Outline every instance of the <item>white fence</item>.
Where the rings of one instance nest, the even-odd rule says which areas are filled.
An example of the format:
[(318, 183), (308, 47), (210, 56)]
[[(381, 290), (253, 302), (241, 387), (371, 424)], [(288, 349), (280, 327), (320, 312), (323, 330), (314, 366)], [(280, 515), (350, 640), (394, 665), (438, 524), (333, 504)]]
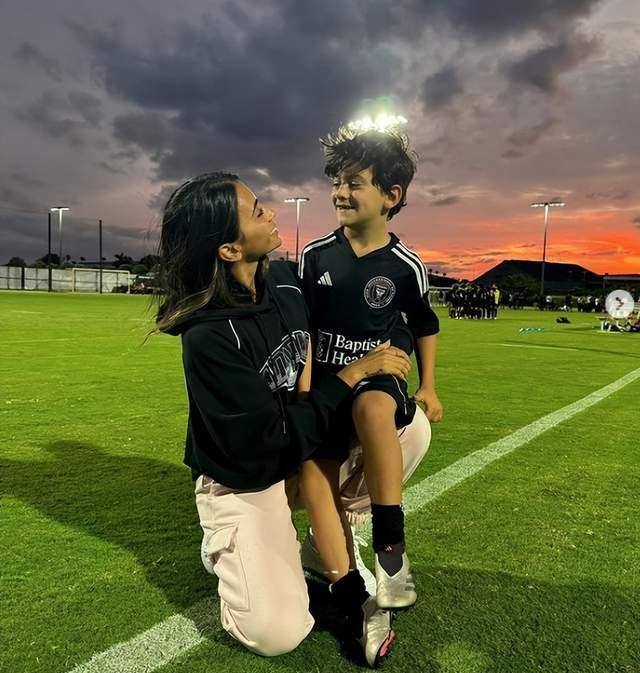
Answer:
[[(45, 268), (0, 266), (0, 290), (30, 290), (49, 291), (49, 269)], [(84, 269), (75, 267), (66, 269), (51, 269), (52, 284), (52, 291), (61, 292), (99, 292), (100, 286), (100, 269)], [(126, 286), (128, 293), (130, 285), (130, 271), (111, 269), (102, 269), (102, 293), (111, 293), (115, 287)]]

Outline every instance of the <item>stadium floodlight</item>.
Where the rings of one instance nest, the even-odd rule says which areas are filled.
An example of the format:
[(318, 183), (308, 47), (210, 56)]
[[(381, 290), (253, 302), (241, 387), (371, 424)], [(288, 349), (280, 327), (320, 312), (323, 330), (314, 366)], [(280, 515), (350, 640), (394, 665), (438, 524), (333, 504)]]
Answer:
[(543, 251), (541, 274), (541, 285), (540, 296), (544, 297), (545, 272), (546, 252), (547, 230), (549, 208), (554, 207), (563, 207), (567, 204), (561, 201), (547, 201), (543, 202), (537, 202), (530, 204), (530, 207), (535, 208), (544, 207), (544, 228)]
[(69, 211), (70, 209), (69, 207), (61, 206), (58, 206), (50, 208), (50, 212), (53, 212), (57, 211), (59, 215), (59, 264), (62, 265), (62, 225), (63, 211)]
[(385, 132), (391, 129), (408, 123), (407, 119), (401, 115), (395, 115), (380, 112), (374, 117), (367, 115), (359, 119), (352, 121), (347, 124), (347, 128), (351, 131), (356, 132), (363, 132), (372, 130), (376, 130), (381, 132)]
[(296, 263), (298, 262), (299, 242), (300, 220), (300, 215), (301, 203), (310, 201), (310, 198), (306, 197), (292, 197), (284, 199), (284, 203), (296, 203), (296, 238), (295, 259)]

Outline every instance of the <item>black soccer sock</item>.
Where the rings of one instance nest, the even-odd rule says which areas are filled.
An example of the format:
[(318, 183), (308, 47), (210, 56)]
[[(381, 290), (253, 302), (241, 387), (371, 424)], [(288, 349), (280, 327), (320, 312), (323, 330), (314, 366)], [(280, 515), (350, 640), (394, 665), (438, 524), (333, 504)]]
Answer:
[(381, 565), (390, 576), (394, 575), (402, 568), (402, 556), (405, 550), (404, 537), (404, 514), (400, 505), (382, 505), (372, 504), (372, 529), (373, 547)]
[(364, 580), (357, 570), (350, 570), (345, 576), (330, 586), (330, 591), (339, 607), (346, 618), (348, 634), (356, 638), (361, 638), (363, 634), (362, 629), (363, 618), (362, 605), (369, 597)]
[(372, 516), (372, 531), (373, 547), (375, 551), (380, 551), (389, 545), (396, 545), (404, 542), (404, 514), (400, 505), (384, 505), (372, 504), (371, 508)]

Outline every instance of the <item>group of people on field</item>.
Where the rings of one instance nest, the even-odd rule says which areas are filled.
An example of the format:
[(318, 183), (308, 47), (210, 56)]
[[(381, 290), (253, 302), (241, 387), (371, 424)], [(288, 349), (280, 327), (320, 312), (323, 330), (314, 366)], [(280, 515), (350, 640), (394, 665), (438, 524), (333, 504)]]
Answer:
[[(429, 303), (428, 277), (420, 258), (389, 230), (389, 222), (404, 206), (416, 166), (406, 136), (397, 131), (341, 131), (323, 141), (328, 192), (338, 224), (305, 246), (297, 265), (284, 261), (269, 262), (267, 255), (281, 245), (276, 215), (238, 175), (214, 171), (188, 180), (174, 191), (163, 210), (159, 276), (162, 287), (155, 331), (180, 337), (189, 411), (183, 460), (191, 471), (202, 533), (201, 557), (205, 570), (217, 576), (221, 624), (232, 637), (258, 655), (273, 656), (293, 650), (314, 627), (306, 581), (318, 581), (337, 611), (336, 631), (343, 641), (356, 645), (365, 663), (374, 668), (385, 658), (396, 636), (391, 623), (392, 611), (412, 607), (418, 597), (410, 562), (402, 502), (402, 486), (422, 461), (431, 441), (430, 425), (444, 416), (435, 385), (436, 342), (440, 324)], [(352, 524), (370, 513), (375, 568), (366, 568), (354, 543)], [(298, 542), (291, 513), (304, 507), (310, 524), (301, 546)], [(407, 383), (413, 354), (417, 361), (419, 385), (412, 396)]]
[(455, 319), (496, 319), (501, 298), (501, 292), (495, 285), (485, 286), (468, 283), (460, 283), (452, 286), (448, 296), (449, 316)]

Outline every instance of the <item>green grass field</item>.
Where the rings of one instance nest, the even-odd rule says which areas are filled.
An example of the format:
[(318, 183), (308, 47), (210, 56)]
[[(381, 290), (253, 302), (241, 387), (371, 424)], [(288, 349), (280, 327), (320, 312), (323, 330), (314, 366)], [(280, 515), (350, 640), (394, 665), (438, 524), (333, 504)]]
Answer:
[[(2, 394), (0, 398), (0, 670), (4, 673), (65, 673), (119, 642), (129, 640), (215, 592), (215, 582), (199, 564), (200, 537), (189, 472), (181, 463), (186, 409), (179, 340), (163, 335), (141, 343), (151, 323), (147, 297), (55, 295), (0, 292), (0, 362)], [(640, 669), (640, 468), (638, 463), (640, 379), (494, 463), (407, 517), (409, 548), (420, 596), (417, 606), (395, 619), (398, 640), (384, 670), (454, 673), (638, 673)], [(526, 311), (503, 311), (496, 322), (451, 321), (441, 312), (438, 383), (446, 420), (434, 426), (431, 450), (410, 483), (415, 484), (468, 454), (640, 368), (640, 336), (599, 333), (597, 315), (570, 314), (571, 325), (556, 325), (554, 314)], [(215, 614), (202, 620), (206, 640), (159, 669), (163, 673), (258, 672), (335, 672), (361, 670), (343, 657), (333, 636), (318, 628), (294, 653), (275, 659), (261, 659), (244, 651), (221, 630)], [(545, 326), (542, 333), (519, 333), (522, 326)], [(103, 671), (124, 671), (115, 659)]]

